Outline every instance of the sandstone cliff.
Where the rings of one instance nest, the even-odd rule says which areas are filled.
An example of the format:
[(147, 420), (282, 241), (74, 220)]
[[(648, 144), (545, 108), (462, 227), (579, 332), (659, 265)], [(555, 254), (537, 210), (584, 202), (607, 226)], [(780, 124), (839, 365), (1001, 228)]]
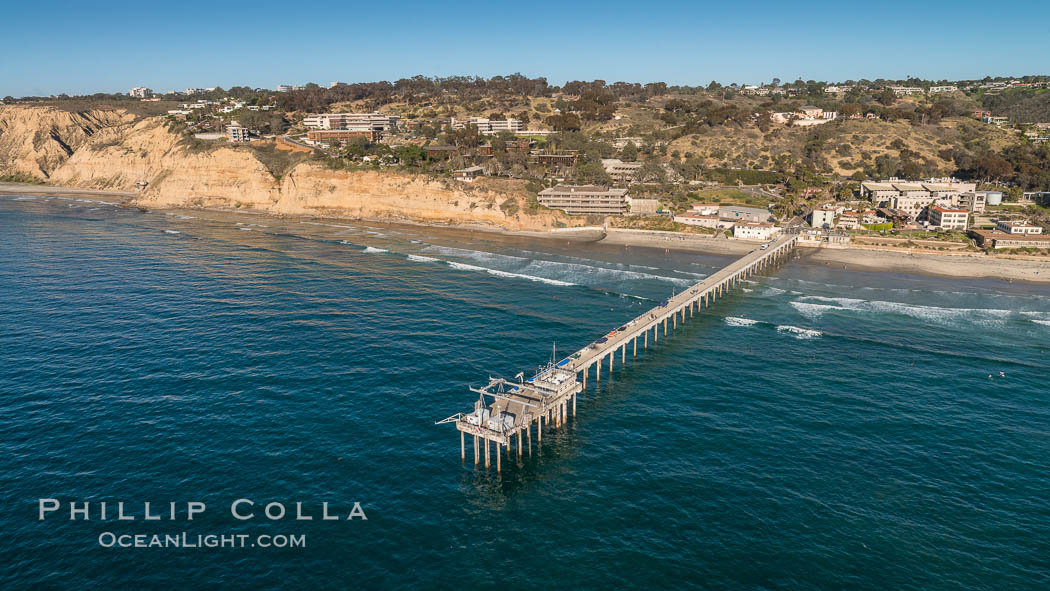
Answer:
[(302, 161), (277, 178), (250, 148), (227, 146), (205, 149), (170, 130), (163, 119), (153, 118), (138, 120), (118, 112), (65, 113), (51, 108), (7, 107), (0, 111), (0, 175), (21, 172), (44, 178), (55, 185), (140, 192), (136, 200), (146, 205), (250, 208), (276, 214), (378, 218), (454, 224), (488, 224), (511, 229), (540, 230), (559, 225), (580, 225), (584, 221), (545, 210), (532, 216), (525, 211), (526, 194), (522, 188), (497, 189), (482, 183), (471, 185), (389, 171), (333, 171), (315, 163)]
[(95, 110), (87, 112), (70, 112), (50, 107), (0, 106), (0, 174), (18, 174), (46, 179), (72, 155), (84, 145), (103, 136), (116, 136), (131, 123), (134, 117), (121, 111), (107, 110)]

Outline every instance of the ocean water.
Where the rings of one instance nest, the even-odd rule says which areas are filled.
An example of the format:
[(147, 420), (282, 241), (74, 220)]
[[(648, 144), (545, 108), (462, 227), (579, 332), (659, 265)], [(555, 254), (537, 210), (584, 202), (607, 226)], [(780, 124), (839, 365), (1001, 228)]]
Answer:
[[(742, 288), (586, 390), (576, 417), (520, 462), (505, 460), (499, 475), (460, 461), (458, 433), (434, 421), (473, 407), (468, 385), (535, 369), (552, 351), (569, 352), (727, 263), (727, 258), (644, 249), (514, 239), (483, 233), (364, 223), (287, 220), (203, 212), (146, 212), (69, 198), (0, 195), (0, 588), (356, 588), (369, 589), (463, 588), (946, 589), (1046, 589), (1050, 579), (1050, 286), (853, 272), (796, 260)], [(99, 544), (106, 534), (304, 535), (306, 548), (120, 548)], [(264, 505), (301, 503), (313, 521), (265, 519)], [(178, 520), (143, 521), (142, 502), (179, 503)], [(100, 520), (99, 501), (124, 501), (137, 521)], [(323, 501), (344, 518), (358, 501), (368, 520), (320, 520)], [(254, 519), (234, 520), (228, 505), (241, 497), (254, 502)], [(89, 521), (69, 519), (69, 501), (92, 502)], [(38, 520), (40, 498), (60, 499), (63, 508)], [(188, 522), (184, 507), (188, 501), (206, 502), (207, 512)]]

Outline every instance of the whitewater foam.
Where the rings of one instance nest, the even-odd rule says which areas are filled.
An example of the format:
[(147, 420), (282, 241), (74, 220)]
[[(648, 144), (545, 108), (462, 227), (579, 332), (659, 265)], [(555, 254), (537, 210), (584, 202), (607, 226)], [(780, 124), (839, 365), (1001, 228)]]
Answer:
[(783, 333), (793, 335), (795, 338), (803, 340), (811, 339), (822, 336), (823, 333), (817, 330), (807, 329), (789, 325), (777, 325), (777, 331)]
[[(573, 285), (582, 284), (593, 285), (605, 282), (619, 282), (627, 280), (659, 280), (682, 286), (689, 286), (696, 282), (690, 279), (671, 277), (594, 265), (571, 263), (541, 259), (532, 259), (511, 255), (443, 246), (431, 245), (424, 248), (425, 251), (474, 260), (482, 263), (505, 268), (503, 272), (526, 276), (538, 276), (565, 284)], [(555, 280), (552, 276), (560, 278)]]
[(831, 305), (810, 303), (797, 301), (791, 301), (790, 305), (803, 315), (810, 319), (814, 319), (818, 318), (826, 312), (832, 310), (844, 310), (845, 308)]
[(389, 252), (388, 250), (374, 247), (370, 246), (366, 246), (363, 252), (368, 253), (382, 253)]
[(182, 233), (180, 231), (170, 230), (164, 230), (165, 233), (170, 234), (178, 234)]
[(435, 258), (418, 255), (411, 255), (411, 254), (407, 256), (408, 260), (420, 262), (441, 262), (440, 260)]
[(752, 319), (736, 317), (725, 317), (724, 320), (725, 324), (731, 326), (744, 327), (753, 326), (759, 322)]
[(957, 308), (930, 306), (878, 300), (867, 300), (843, 297), (804, 296), (790, 303), (800, 313), (810, 318), (816, 318), (828, 311), (835, 310), (857, 311), (880, 314), (894, 314), (903, 315), (922, 320), (942, 324), (956, 324), (961, 321), (984, 324), (999, 324), (1014, 312), (1004, 309), (976, 308)]
[(571, 286), (576, 284), (570, 282), (529, 275), (509, 272), (493, 269), (449, 261), (448, 265), (453, 268), (462, 270), (477, 271), (485, 272), (500, 277), (525, 279), (532, 281), (545, 283), (558, 286)]

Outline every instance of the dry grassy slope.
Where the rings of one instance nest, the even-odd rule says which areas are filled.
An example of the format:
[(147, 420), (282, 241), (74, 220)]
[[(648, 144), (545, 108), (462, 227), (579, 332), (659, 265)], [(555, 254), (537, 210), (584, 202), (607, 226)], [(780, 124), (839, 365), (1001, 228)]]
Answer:
[[(941, 158), (937, 153), (946, 148), (963, 146), (969, 138), (976, 138), (978, 143), (995, 150), (1020, 141), (1016, 134), (964, 118), (953, 118), (936, 125), (914, 126), (908, 123), (864, 120), (847, 120), (826, 124), (824, 129), (829, 135), (821, 152), (837, 174), (850, 175), (883, 154), (898, 155), (899, 149), (890, 146), (898, 139), (909, 149), (941, 168), (944, 173), (951, 171), (952, 163)], [(668, 151), (679, 151), (682, 155), (691, 152), (704, 158), (709, 166), (770, 167), (780, 154), (789, 154), (801, 159), (806, 141), (815, 128), (777, 127), (764, 135), (756, 127), (711, 127), (703, 134), (686, 136), (673, 141)]]
[(111, 110), (92, 110), (80, 112), (70, 112), (52, 107), (29, 107), (17, 106), (0, 106), (0, 174), (21, 174), (46, 179), (74, 153), (82, 146), (101, 137), (110, 137), (131, 124), (135, 117), (123, 111)]

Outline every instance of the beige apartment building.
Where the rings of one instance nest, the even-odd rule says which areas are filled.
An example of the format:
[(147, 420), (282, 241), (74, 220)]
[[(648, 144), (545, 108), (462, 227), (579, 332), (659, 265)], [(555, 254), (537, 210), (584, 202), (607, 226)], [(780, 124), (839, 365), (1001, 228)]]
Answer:
[(628, 204), (626, 197), (627, 189), (622, 189), (583, 185), (558, 185), (538, 192), (538, 199), (541, 204), (552, 209), (559, 209), (569, 214), (578, 215), (594, 214), (605, 215), (622, 215), (627, 212)]

